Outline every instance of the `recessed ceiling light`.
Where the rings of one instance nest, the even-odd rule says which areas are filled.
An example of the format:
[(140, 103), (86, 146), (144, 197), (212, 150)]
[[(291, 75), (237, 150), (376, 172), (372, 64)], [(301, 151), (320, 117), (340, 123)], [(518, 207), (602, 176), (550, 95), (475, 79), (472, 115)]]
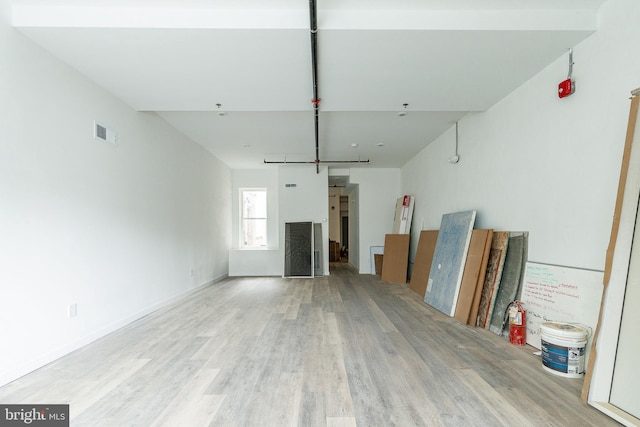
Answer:
[(356, 143), (352, 143), (351, 146), (351, 147), (355, 147), (354, 148), (359, 146), (360, 145)]
[(250, 146), (250, 144), (243, 144), (244, 149), (245, 148), (249, 148)]

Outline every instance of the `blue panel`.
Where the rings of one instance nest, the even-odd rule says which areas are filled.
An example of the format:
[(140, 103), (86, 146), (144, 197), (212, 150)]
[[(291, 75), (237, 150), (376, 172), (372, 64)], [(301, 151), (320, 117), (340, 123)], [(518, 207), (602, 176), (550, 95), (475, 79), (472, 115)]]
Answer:
[(435, 249), (424, 300), (429, 305), (450, 316), (454, 315), (471, 236), (476, 215), (476, 210), (463, 212), (453, 213), (443, 215)]

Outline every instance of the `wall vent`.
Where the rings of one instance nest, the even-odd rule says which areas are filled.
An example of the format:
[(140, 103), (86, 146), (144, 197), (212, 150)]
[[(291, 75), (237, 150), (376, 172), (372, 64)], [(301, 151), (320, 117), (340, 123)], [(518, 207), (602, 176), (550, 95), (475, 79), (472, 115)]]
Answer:
[(285, 184), (286, 189), (287, 188), (290, 188), (297, 187), (297, 184), (293, 183), (289, 183)]
[(113, 144), (116, 144), (117, 138), (117, 134), (115, 130), (107, 126), (94, 121), (94, 138)]

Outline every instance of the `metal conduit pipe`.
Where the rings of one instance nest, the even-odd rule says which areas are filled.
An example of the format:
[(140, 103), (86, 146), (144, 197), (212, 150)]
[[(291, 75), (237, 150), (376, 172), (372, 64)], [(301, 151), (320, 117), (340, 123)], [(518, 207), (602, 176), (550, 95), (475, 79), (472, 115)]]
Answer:
[(326, 164), (355, 163), (364, 163), (362, 164), (370, 163), (370, 160), (333, 160), (311, 161), (286, 161), (288, 160), (280, 161), (270, 161), (264, 160), (264, 164), (316, 164), (322, 163)]
[(317, 8), (315, 0), (309, 0), (310, 18), (310, 33), (311, 49), (312, 71), (312, 75), (313, 97), (312, 102), (314, 110), (314, 126), (315, 148), (316, 173), (319, 173), (319, 104), (320, 100), (318, 96), (317, 46)]
[(317, 11), (316, 0), (309, 0), (310, 18), (310, 35), (311, 49), (312, 71), (312, 88), (313, 96), (312, 101), (314, 112), (314, 128), (315, 150), (315, 161), (296, 161), (292, 162), (284, 161), (270, 161), (264, 160), (264, 164), (315, 164), (317, 175), (319, 172), (319, 163), (369, 163), (369, 160), (355, 160), (321, 161), (319, 157), (319, 107), (320, 99), (318, 95), (318, 72), (317, 49)]

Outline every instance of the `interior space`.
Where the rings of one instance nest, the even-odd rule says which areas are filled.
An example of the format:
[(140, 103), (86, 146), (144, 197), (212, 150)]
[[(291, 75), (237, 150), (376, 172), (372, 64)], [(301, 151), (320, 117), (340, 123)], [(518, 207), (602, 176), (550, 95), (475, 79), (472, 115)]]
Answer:
[[(640, 350), (640, 251), (633, 251), (640, 190), (640, 149), (636, 149), (640, 63), (635, 56), (640, 35), (640, 2), (631, 0), (95, 0), (0, 0), (0, 405), (70, 405), (66, 419), (74, 426), (154, 425), (447, 426), (472, 425), (640, 425), (640, 407), (634, 393), (640, 378), (633, 359)], [(603, 274), (597, 327), (590, 329), (589, 365), (578, 379), (545, 372), (534, 347), (513, 345), (507, 337), (465, 324), (429, 304), (407, 285), (416, 268), (421, 232), (440, 229), (445, 214), (474, 211), (474, 229), (527, 232), (526, 262)], [(401, 284), (385, 281), (376, 269), (374, 253), (394, 234), (398, 199), (412, 196), (412, 215), (403, 233), (408, 235), (407, 269)]]

